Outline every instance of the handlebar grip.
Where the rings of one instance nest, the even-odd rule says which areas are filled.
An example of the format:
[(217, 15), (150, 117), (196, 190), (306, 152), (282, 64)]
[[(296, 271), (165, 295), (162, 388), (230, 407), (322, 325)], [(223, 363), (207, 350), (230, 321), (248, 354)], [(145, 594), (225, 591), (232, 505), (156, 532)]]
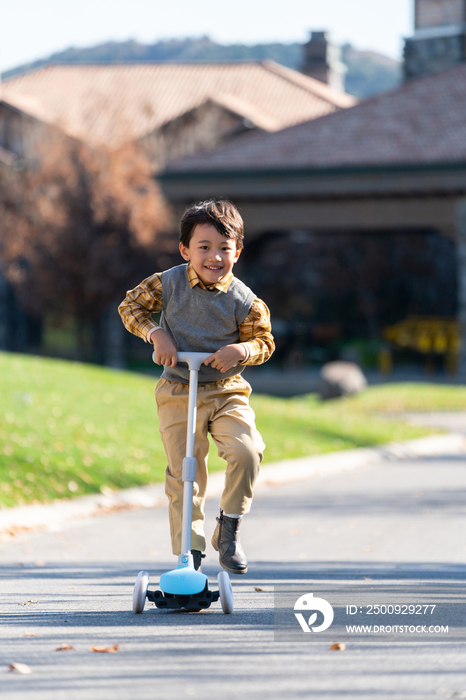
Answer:
[(214, 353), (189, 352), (178, 352), (177, 357), (179, 362), (185, 362), (189, 364), (192, 361), (201, 363)]
[[(201, 365), (212, 353), (188, 352), (178, 352), (177, 355), (178, 362), (184, 362), (188, 364), (190, 370), (199, 370)], [(152, 355), (152, 358), (155, 364), (156, 362), (155, 350)]]

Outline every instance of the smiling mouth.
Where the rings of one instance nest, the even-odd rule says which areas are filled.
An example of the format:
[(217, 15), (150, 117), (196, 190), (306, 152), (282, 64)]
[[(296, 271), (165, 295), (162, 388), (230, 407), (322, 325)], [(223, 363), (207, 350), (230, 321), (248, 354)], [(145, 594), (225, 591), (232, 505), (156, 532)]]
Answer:
[(222, 269), (222, 266), (205, 266), (207, 270), (208, 269), (214, 271), (218, 271)]

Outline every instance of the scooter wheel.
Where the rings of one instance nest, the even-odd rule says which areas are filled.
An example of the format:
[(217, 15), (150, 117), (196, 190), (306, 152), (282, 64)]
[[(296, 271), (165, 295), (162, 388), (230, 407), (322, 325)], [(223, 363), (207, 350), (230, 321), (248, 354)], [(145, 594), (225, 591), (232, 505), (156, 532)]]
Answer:
[(144, 609), (146, 597), (149, 581), (149, 574), (145, 571), (140, 571), (137, 578), (133, 591), (133, 612), (137, 614), (142, 613)]
[(222, 607), (222, 609), (225, 614), (229, 614), (233, 612), (234, 605), (233, 604), (233, 595), (232, 588), (229, 576), (226, 571), (220, 571), (217, 578), (220, 596), (220, 600)]

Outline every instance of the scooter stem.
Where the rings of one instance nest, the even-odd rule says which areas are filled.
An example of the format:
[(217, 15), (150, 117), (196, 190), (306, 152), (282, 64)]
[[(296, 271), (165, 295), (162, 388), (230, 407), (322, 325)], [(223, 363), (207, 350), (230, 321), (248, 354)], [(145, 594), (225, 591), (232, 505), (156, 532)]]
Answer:
[(183, 462), (183, 506), (182, 527), (181, 556), (190, 553), (191, 545), (193, 486), (196, 476), (196, 461), (194, 457), (194, 441), (196, 429), (197, 403), (198, 372), (203, 361), (213, 353), (179, 352), (177, 360), (188, 364), (190, 372), (188, 406), (186, 450), (186, 456)]

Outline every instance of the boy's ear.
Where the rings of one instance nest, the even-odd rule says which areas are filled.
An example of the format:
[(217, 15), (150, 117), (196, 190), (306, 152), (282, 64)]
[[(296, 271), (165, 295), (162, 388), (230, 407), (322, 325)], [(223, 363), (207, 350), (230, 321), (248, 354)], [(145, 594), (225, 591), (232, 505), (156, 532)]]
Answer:
[(180, 253), (184, 260), (189, 261), (190, 259), (189, 253), (189, 249), (186, 247), (180, 242), (179, 245), (179, 249)]
[(238, 248), (240, 249), (236, 249), (235, 259), (235, 263), (237, 261), (242, 251), (242, 248)]

